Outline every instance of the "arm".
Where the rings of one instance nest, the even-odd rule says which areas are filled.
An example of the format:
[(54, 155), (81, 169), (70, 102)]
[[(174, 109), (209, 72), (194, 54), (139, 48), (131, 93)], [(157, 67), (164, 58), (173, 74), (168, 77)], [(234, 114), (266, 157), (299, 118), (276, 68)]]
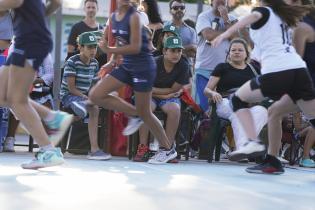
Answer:
[(68, 87), (69, 91), (72, 95), (84, 97), (84, 98), (88, 98), (87, 96), (82, 93), (76, 88), (75, 83), (75, 76), (69, 76), (65, 79), (67, 79)]
[(53, 13), (62, 5), (62, 0), (49, 0), (46, 5), (46, 16), (50, 16)]
[(204, 90), (204, 95), (209, 98), (213, 100), (216, 103), (221, 101), (222, 100), (222, 96), (217, 92), (215, 90), (219, 81), (220, 81), (220, 77), (212, 76), (211, 76), (207, 84), (207, 85)]
[(242, 29), (248, 25), (252, 24), (256, 22), (262, 18), (262, 14), (260, 12), (254, 11), (251, 14), (241, 19), (241, 20), (237, 22), (226, 31), (211, 41), (211, 45), (215, 47), (217, 47), (223, 40), (227, 39), (233, 35), (234, 33), (238, 32), (238, 30)]
[(153, 87), (152, 94), (159, 95), (165, 95), (178, 92), (183, 87), (184, 86), (178, 83), (176, 81), (172, 86), (171, 88), (157, 88)]
[(10, 9), (18, 8), (19, 7), (23, 4), (24, 0), (1, 0), (0, 3), (0, 11), (6, 11)]
[(293, 35), (293, 43), (296, 50), (298, 54), (302, 57), (304, 56), (305, 49), (305, 45), (309, 40), (311, 38), (312, 32), (312, 28), (307, 24), (302, 22), (298, 24), (298, 25), (295, 29)]
[(141, 34), (141, 28), (140, 21), (139, 17), (137, 13), (135, 13), (131, 16), (130, 21), (130, 34), (131, 34), (130, 38), (130, 42), (128, 45), (116, 47), (109, 47), (107, 43), (103, 40), (100, 41), (99, 47), (106, 53), (110, 53), (126, 55), (134, 54), (138, 54), (140, 51), (142, 39)]

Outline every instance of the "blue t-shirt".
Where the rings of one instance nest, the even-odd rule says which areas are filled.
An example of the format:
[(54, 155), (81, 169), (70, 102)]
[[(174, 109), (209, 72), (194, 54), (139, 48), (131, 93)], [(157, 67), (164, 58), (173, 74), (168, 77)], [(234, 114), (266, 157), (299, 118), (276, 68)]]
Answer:
[(14, 14), (13, 24), (13, 28), (15, 37), (15, 46), (18, 48), (28, 49), (30, 48), (34, 51), (38, 50), (42, 51), (43, 50), (51, 51), (53, 46), (52, 38), (45, 19), (45, 6), (42, 2), (42, 0), (25, 0), (20, 7), (13, 10)]
[[(114, 12), (112, 15), (112, 32), (115, 37), (118, 44), (118, 46), (122, 46), (130, 44), (130, 19), (131, 15), (135, 13), (137, 11), (132, 7), (130, 6), (127, 12), (123, 18), (122, 20), (118, 21), (116, 20), (116, 16)], [(143, 62), (148, 62), (148, 58), (149, 58), (150, 62), (153, 59), (148, 57), (152, 56), (152, 54), (149, 49), (148, 44), (149, 42), (147, 37), (147, 33), (144, 28), (145, 27), (142, 27), (141, 34), (142, 39), (141, 48), (140, 52), (138, 54), (128, 55), (124, 55), (123, 58), (123, 64), (135, 64)]]

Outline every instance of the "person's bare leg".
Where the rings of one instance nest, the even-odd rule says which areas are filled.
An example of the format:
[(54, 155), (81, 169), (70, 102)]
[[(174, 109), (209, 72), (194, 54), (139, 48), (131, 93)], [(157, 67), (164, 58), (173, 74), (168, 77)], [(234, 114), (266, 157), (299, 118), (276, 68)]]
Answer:
[(181, 112), (180, 107), (180, 105), (175, 103), (168, 103), (161, 107), (161, 108), (167, 115), (166, 126), (165, 131), (167, 136), (170, 141), (171, 145), (172, 144), (175, 142), (175, 138), (179, 124)]
[[(307, 119), (311, 120), (315, 120), (315, 99), (311, 100), (307, 100), (309, 101), (302, 100), (298, 100), (297, 102), (297, 105), (302, 111), (306, 117)], [(314, 127), (315, 127), (315, 125), (311, 125)]]
[(303, 154), (303, 159), (309, 159), (310, 157), (310, 150), (315, 143), (315, 128), (314, 128), (311, 126), (310, 126), (306, 128), (302, 131), (301, 136), (305, 135), (304, 149)]
[[(149, 132), (149, 128), (144, 124), (142, 124), (139, 129), (139, 143), (144, 145), (148, 145)], [(152, 112), (154, 112), (155, 108), (156, 110), (156, 105), (152, 102), (151, 103)]]
[(126, 113), (128, 115), (137, 115), (136, 108), (131, 104), (119, 97), (114, 95), (111, 95), (111, 92), (115, 91), (124, 86), (126, 85), (110, 75), (107, 75), (93, 87), (89, 94), (89, 98), (93, 104), (95, 104), (106, 109), (113, 110)]
[(146, 125), (157, 139), (159, 142), (160, 146), (165, 148), (169, 150), (172, 146), (170, 142), (165, 133), (164, 129), (156, 116), (152, 113), (150, 103), (151, 105), (151, 98), (152, 92), (136, 92), (135, 90), (135, 103), (138, 115), (143, 120)]
[(279, 155), (280, 147), (281, 147), (282, 131), (282, 121), (283, 117), (292, 112), (296, 112), (298, 111), (298, 107), (296, 106), (288, 95), (284, 95), (280, 100), (273, 103), (268, 109), (268, 140), (269, 144), (268, 147), (268, 154), (272, 155), (276, 157)]
[[(240, 109), (235, 112), (241, 123), (248, 138), (253, 140), (257, 139), (255, 124), (253, 118), (249, 109), (245, 108), (244, 109)], [(264, 98), (260, 89), (252, 90), (251, 89), (250, 85), (250, 81), (248, 81), (236, 91), (235, 95), (239, 97), (242, 101), (249, 103), (259, 102), (263, 100)]]
[(88, 105), (87, 108), (88, 114), (89, 112), (89, 117), (88, 128), (90, 141), (91, 147), (91, 151), (92, 153), (97, 151), (98, 149), (99, 151), (98, 140), (98, 124), (99, 110), (98, 106), (94, 105)]
[(8, 127), (8, 131), (6, 137), (15, 137), (15, 135), (17, 128), (19, 124), (19, 121), (17, 120), (16, 119), (12, 113), (11, 111), (9, 114)]
[(7, 66), (1, 66), (0, 69), (0, 106), (3, 107), (9, 107), (9, 103), (7, 99), (8, 79), (9, 81), (9, 67)]
[(40, 118), (36, 111), (33, 107), (29, 101), (29, 90), (34, 80), (35, 72), (31, 66), (26, 62), (25, 66), (24, 68), (16, 66), (11, 65), (10, 68), (8, 86), (8, 90), (7, 94), (8, 100), (11, 106), (10, 106), (14, 113), (17, 117), (23, 124), (40, 146), (43, 146), (51, 144), (48, 139), (48, 137), (45, 131)]

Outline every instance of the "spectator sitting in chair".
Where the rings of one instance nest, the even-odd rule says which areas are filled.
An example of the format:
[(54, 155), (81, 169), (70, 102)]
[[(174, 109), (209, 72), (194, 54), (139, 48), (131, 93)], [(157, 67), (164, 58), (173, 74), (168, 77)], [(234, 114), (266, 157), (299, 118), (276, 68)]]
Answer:
[[(153, 110), (160, 108), (167, 115), (166, 126), (166, 134), (168, 138), (171, 142), (169, 143), (174, 144), (176, 132), (179, 124), (181, 110), (180, 97), (180, 92), (184, 85), (189, 84), (189, 66), (187, 62), (181, 57), (183, 48), (181, 40), (179, 37), (170, 37), (165, 40), (164, 44), (163, 55), (156, 58), (157, 68), (157, 73), (152, 93), (152, 101), (151, 105)], [(148, 160), (149, 156), (148, 139), (149, 130), (143, 125), (140, 129), (140, 142), (134, 161), (144, 162)]]
[[(233, 130), (236, 149), (243, 145), (247, 140), (245, 133), (231, 107), (227, 96), (241, 86), (246, 82), (256, 76), (256, 71), (250, 64), (246, 63), (250, 56), (249, 53), (248, 46), (245, 40), (237, 38), (232, 40), (229, 48), (227, 58), (227, 62), (225, 63), (218, 64), (215, 69), (212, 73), (207, 85), (204, 91), (205, 96), (212, 100), (212, 102), (216, 104), (217, 110), (217, 115), (225, 119), (230, 119)], [(261, 130), (267, 122), (268, 112), (263, 106), (257, 105), (250, 108), (250, 112), (252, 113), (256, 127), (256, 131), (257, 137)]]
[(103, 152), (98, 145), (98, 133), (97, 131), (98, 127), (99, 107), (91, 103), (88, 99), (88, 93), (96, 77), (99, 70), (98, 62), (95, 58), (97, 47), (97, 39), (93, 32), (84, 32), (78, 36), (78, 44), (80, 53), (69, 58), (66, 62), (63, 75), (60, 93), (62, 103), (65, 108), (69, 108), (78, 116), (83, 119), (89, 116), (88, 126), (91, 149), (87, 157), (88, 159), (99, 160), (107, 160), (111, 158), (111, 155)]
[[(51, 109), (52, 109), (53, 105), (53, 100), (51, 92), (53, 82), (54, 74), (53, 64), (51, 54), (48, 54), (39, 68), (36, 79), (33, 81), (34, 88), (30, 95), (31, 99)], [(15, 140), (15, 136), (16, 130), (19, 124), (19, 121), (15, 119), (15, 117), (12, 112), (10, 112), (9, 117), (8, 132), (5, 139), (4, 144), (4, 151), (7, 152), (15, 152), (14, 148)]]

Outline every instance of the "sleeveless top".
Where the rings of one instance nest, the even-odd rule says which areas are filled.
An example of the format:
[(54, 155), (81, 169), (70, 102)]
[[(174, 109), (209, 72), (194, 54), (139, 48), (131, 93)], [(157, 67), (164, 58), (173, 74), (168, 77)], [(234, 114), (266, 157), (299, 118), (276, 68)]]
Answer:
[[(112, 32), (118, 44), (118, 46), (122, 46), (130, 44), (130, 19), (131, 15), (135, 13), (136, 11), (133, 7), (129, 7), (126, 14), (125, 15), (122, 20), (118, 21), (114, 12), (112, 15)], [(141, 34), (142, 40), (140, 52), (137, 54), (127, 55), (123, 55), (123, 64), (133, 64), (145, 62), (148, 62), (148, 59), (152, 60), (152, 54), (150, 50), (149, 49), (148, 44), (149, 42), (147, 37), (147, 33), (141, 23)]]
[(45, 49), (51, 51), (53, 46), (52, 38), (45, 19), (46, 18), (45, 13), (45, 6), (42, 2), (42, 0), (28, 0), (23, 2), (23, 3), (20, 7), (13, 10), (14, 15), (13, 22), (13, 27), (15, 38), (15, 45), (17, 48), (22, 47), (26, 48), (30, 48), (34, 50), (38, 49), (39, 50)]

